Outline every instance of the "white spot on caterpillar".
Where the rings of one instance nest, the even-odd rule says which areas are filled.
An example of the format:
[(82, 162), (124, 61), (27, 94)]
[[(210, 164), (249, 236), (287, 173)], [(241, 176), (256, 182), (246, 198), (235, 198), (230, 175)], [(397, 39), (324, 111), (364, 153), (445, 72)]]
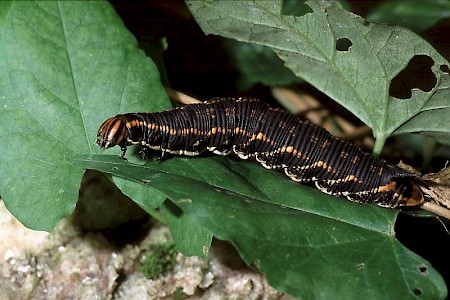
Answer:
[(219, 151), (221, 150), (213, 150), (213, 153), (217, 155), (221, 155), (225, 156), (229, 154), (230, 154), (231, 151), (227, 150)]
[(232, 151), (228, 150), (217, 150), (217, 147), (207, 147), (207, 151), (208, 150), (212, 152), (217, 155), (220, 155), (225, 156), (227, 155)]
[(299, 177), (298, 176), (291, 173), (290, 172), (288, 169), (284, 169), (286, 175), (294, 181), (297, 182), (302, 182), (303, 180)]
[(190, 151), (184, 150), (179, 154), (183, 154), (189, 156), (195, 156), (200, 154), (200, 151)]
[(315, 181), (315, 185), (317, 189), (327, 194), (331, 194), (328, 189), (328, 187), (326, 187), (322, 186), (320, 181)]
[(243, 153), (245, 152), (239, 151), (237, 150), (235, 145), (234, 147), (233, 145), (233, 151), (239, 158), (243, 159), (247, 159), (251, 156), (248, 154)]

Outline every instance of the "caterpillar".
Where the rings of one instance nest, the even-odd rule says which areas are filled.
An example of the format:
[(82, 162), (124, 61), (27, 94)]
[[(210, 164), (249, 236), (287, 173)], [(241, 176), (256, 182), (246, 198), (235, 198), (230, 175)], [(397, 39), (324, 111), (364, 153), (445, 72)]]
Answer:
[(417, 182), (417, 175), (391, 165), (348, 142), (337, 138), (321, 127), (304, 121), (280, 108), (274, 108), (259, 100), (246, 98), (217, 98), (203, 103), (187, 105), (161, 112), (147, 113), (132, 113), (120, 114), (105, 121), (98, 130), (96, 142), (99, 146), (106, 149), (117, 145), (121, 147), (121, 158), (124, 158), (128, 146), (135, 144), (140, 145), (143, 158), (147, 157), (150, 149), (162, 151), (160, 158), (166, 158), (167, 154), (195, 156), (208, 150), (216, 154), (225, 155), (232, 153), (243, 159), (254, 158), (267, 169), (283, 170), (293, 181), (305, 183), (313, 182), (320, 191), (354, 201), (365, 203), (374, 203), (386, 207), (413, 206), (424, 203), (424, 196)]

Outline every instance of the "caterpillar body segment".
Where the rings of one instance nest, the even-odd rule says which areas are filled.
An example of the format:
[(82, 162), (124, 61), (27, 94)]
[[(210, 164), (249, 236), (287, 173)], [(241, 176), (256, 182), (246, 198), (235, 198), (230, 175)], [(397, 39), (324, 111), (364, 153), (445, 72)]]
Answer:
[(293, 180), (299, 182), (314, 182), (318, 189), (328, 194), (344, 197), (352, 201), (367, 203), (374, 202), (385, 207), (414, 206), (424, 202), (423, 194), (417, 184), (417, 175), (387, 164), (386, 162), (360, 149), (351, 143), (336, 138), (323, 128), (300, 120), (293, 115), (281, 109), (273, 108), (259, 100), (242, 98), (237, 99), (221, 98), (198, 104), (192, 104), (161, 112), (147, 113), (133, 113), (121, 114), (107, 120), (102, 124), (98, 132), (96, 143), (103, 148), (109, 148), (117, 145), (121, 147), (124, 159), (127, 147), (134, 144), (140, 145), (143, 156), (147, 155), (149, 149), (162, 151), (161, 158), (167, 153), (178, 155), (188, 155), (195, 156), (207, 151), (222, 155), (233, 153), (243, 159), (254, 158), (268, 169), (282, 170)]

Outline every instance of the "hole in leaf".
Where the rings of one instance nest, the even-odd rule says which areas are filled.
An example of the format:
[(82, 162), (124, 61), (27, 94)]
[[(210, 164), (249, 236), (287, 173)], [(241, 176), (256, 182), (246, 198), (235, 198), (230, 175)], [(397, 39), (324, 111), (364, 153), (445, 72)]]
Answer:
[(415, 295), (419, 296), (423, 293), (422, 292), (420, 289), (416, 288), (414, 288), (413, 291)]
[(336, 45), (336, 50), (339, 51), (348, 51), (351, 46), (353, 45), (351, 41), (347, 38), (341, 38), (337, 40)]
[(450, 74), (450, 68), (446, 65), (441, 65), (440, 68), (440, 70), (448, 74)]
[(422, 264), (421, 263), (418, 267), (419, 271), (424, 275), (428, 275), (428, 270), (426, 266)]
[(407, 66), (398, 74), (392, 79), (390, 86), (389, 94), (394, 97), (401, 99), (409, 99), (412, 95), (412, 89), (419, 89), (425, 92), (430, 92), (437, 82), (437, 78), (430, 68), (433, 66), (434, 62), (431, 57), (424, 55), (415, 55), (409, 62)]
[(283, 15), (296, 16), (300, 17), (307, 14), (308, 13), (313, 13), (313, 11), (306, 3), (305, 5), (305, 0), (301, 1), (297, 0), (284, 0), (283, 2), (282, 9), (282, 13)]

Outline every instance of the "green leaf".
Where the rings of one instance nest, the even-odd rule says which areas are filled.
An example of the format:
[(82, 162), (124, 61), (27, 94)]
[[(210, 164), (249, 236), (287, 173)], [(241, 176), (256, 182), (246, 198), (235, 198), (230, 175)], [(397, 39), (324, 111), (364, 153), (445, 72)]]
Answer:
[(213, 235), (210, 231), (194, 222), (191, 218), (168, 200), (160, 209), (164, 216), (170, 229), (171, 234), (176, 246), (177, 250), (184, 254), (186, 256), (197, 256), (203, 258), (207, 258), (211, 245)]
[(414, 299), (420, 293), (423, 298), (445, 299), (447, 291), (443, 280), (430, 264), (407, 249), (395, 239), (393, 227), (397, 214), (396, 210), (385, 209), (370, 205), (363, 205), (332, 197), (296, 183), (277, 172), (265, 171), (255, 163), (237, 161), (230, 158), (174, 158), (164, 161), (150, 161), (143, 165), (138, 165), (107, 156), (81, 156), (73, 158), (72, 163), (132, 180), (159, 190), (176, 204), (189, 218), (221, 239), (230, 240), (235, 246), (248, 264), (254, 264), (264, 272), (273, 286), (301, 298), (321, 298), (364, 299)]
[(394, 1), (383, 1), (378, 5), (366, 16), (368, 20), (386, 23), (392, 25), (398, 25), (403, 26), (417, 32), (426, 30), (432, 27), (437, 23), (450, 17), (450, 2), (447, 0), (398, 0)]
[[(75, 206), (83, 170), (67, 163), (67, 158), (77, 154), (101, 153), (94, 145), (97, 129), (104, 120), (120, 112), (169, 108), (169, 104), (160, 83), (157, 69), (138, 47), (135, 39), (128, 31), (110, 5), (104, 1), (14, 1), (0, 3), (0, 141), (0, 164), (2, 168), (0, 180), (0, 193), (7, 207), (24, 225), (37, 230), (51, 230), (60, 219), (70, 214)], [(153, 101), (147, 100), (151, 94)]]
[(238, 83), (240, 89), (243, 90), (249, 89), (253, 84), (260, 83), (270, 86), (288, 85), (297, 82), (302, 82), (302, 80), (295, 76), (290, 69), (286, 68), (283, 61), (278, 58), (274, 52), (269, 48), (261, 45), (232, 41), (234, 40), (227, 40), (225, 45), (234, 61), (234, 65), (241, 73)]
[(157, 190), (139, 188), (139, 186), (135, 182), (118, 177), (113, 176), (113, 181), (121, 191), (139, 205), (149, 212), (161, 206), (161, 205), (167, 198)]
[[(431, 135), (448, 137), (446, 143), (450, 143), (450, 125), (447, 118), (441, 117), (450, 114), (450, 104), (449, 73), (443, 70), (448, 70), (449, 63), (425, 41), (413, 32), (403, 28), (372, 23), (344, 10), (338, 3), (330, 1), (306, 1), (313, 11), (300, 17), (282, 15), (282, 1), (263, 1), (253, 0), (234, 2), (215, 0), (186, 1), (189, 8), (199, 25), (206, 34), (216, 34), (240, 41), (254, 43), (272, 48), (277, 54), (294, 73), (328, 95), (353, 113), (371, 128), (377, 140), (375, 152), (379, 153), (387, 137), (404, 132), (427, 132)], [(407, 100), (401, 100), (388, 95), (391, 80), (404, 69), (415, 55), (422, 55), (430, 57), (434, 63), (431, 70), (436, 78), (436, 83), (430, 91), (412, 89), (412, 97)]]

